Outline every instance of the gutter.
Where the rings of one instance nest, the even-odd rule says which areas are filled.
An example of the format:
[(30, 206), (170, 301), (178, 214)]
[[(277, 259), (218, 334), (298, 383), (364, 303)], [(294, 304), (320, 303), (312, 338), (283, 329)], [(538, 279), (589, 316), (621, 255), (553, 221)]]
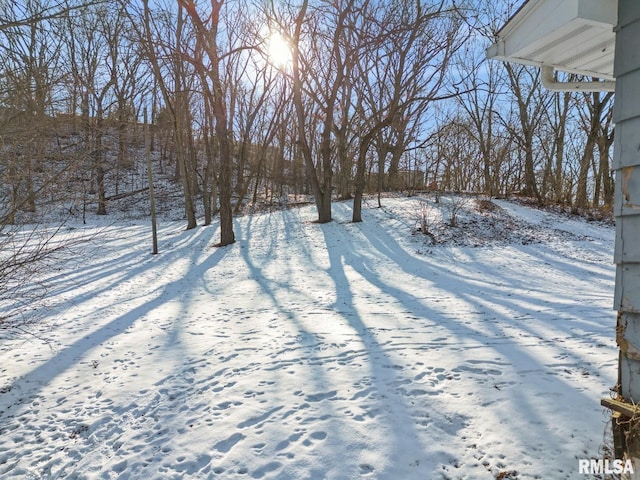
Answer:
[(549, 90), (556, 92), (578, 91), (579, 92), (597, 92), (601, 91), (610, 92), (615, 92), (616, 80), (595, 81), (573, 82), (558, 82), (554, 77), (554, 67), (544, 65), (540, 67), (541, 73), (541, 81), (543, 86)]

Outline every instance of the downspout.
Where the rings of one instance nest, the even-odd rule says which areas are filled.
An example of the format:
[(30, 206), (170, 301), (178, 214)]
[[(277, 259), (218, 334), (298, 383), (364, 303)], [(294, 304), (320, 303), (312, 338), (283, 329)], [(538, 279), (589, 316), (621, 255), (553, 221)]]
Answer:
[(558, 82), (554, 77), (554, 68), (550, 66), (543, 66), (540, 67), (541, 71), (541, 77), (542, 85), (549, 90), (557, 92), (577, 91), (582, 92), (596, 92), (600, 91), (615, 92), (615, 80), (597, 81), (573, 82)]

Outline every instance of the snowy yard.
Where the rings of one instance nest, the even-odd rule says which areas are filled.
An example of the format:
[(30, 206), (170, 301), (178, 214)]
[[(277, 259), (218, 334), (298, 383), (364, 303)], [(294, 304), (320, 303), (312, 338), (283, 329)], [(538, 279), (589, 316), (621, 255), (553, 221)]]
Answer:
[[(599, 458), (609, 413), (598, 404), (616, 382), (615, 313), (611, 310), (614, 279), (613, 228), (496, 201), (511, 217), (508, 241), (450, 242), (431, 247), (428, 236), (414, 233), (418, 198), (388, 198), (383, 209), (365, 208), (363, 224), (350, 224), (351, 204), (334, 203), (334, 223), (318, 225), (312, 207), (241, 217), (235, 223), (237, 242), (226, 249), (212, 248), (218, 237), (216, 226), (185, 232), (183, 222), (160, 224), (160, 255), (151, 256), (148, 222), (119, 222), (84, 249), (84, 256), (69, 259), (47, 274), (53, 306), (42, 332), (52, 339), (51, 347), (33, 339), (3, 340), (0, 346), (0, 477), (20, 479), (209, 479), (497, 479), (579, 479), (578, 458)], [(77, 235), (92, 228), (79, 226), (67, 235)], [(526, 241), (514, 234), (526, 230)]]

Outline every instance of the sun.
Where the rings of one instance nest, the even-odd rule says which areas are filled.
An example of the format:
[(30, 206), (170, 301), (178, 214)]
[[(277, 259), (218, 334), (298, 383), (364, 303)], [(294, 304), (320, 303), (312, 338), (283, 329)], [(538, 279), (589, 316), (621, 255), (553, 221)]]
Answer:
[(292, 63), (292, 51), (290, 43), (287, 40), (280, 32), (272, 32), (267, 39), (267, 53), (269, 62), (279, 68), (285, 68)]

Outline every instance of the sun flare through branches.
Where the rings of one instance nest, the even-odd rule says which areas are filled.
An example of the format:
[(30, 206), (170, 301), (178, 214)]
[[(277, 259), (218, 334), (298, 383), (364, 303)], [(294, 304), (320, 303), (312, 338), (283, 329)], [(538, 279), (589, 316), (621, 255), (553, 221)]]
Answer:
[(288, 40), (279, 32), (271, 32), (266, 40), (268, 61), (277, 68), (287, 68), (292, 62), (292, 47)]

